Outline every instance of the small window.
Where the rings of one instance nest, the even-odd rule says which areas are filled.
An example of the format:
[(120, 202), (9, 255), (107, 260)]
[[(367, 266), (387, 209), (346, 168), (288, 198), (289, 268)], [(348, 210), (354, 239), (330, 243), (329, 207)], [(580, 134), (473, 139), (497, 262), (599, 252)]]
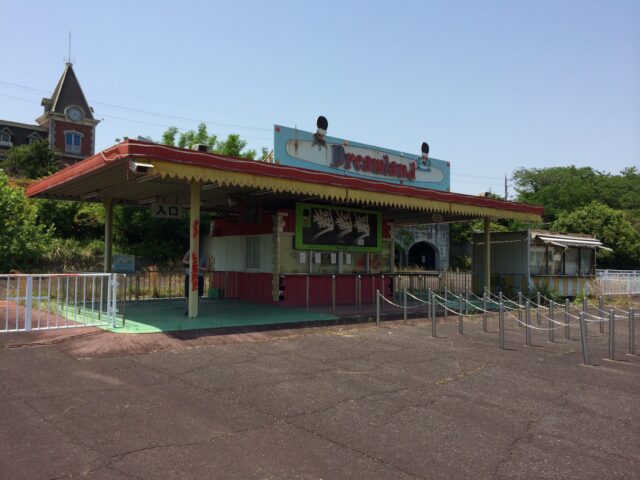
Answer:
[(246, 268), (257, 269), (260, 265), (260, 237), (246, 237)]
[(546, 265), (546, 247), (544, 246), (532, 245), (530, 251), (530, 270), (532, 275), (539, 275), (546, 273), (545, 263)]
[(81, 152), (81, 144), (82, 134), (75, 132), (65, 132), (65, 153), (80, 154)]
[(565, 268), (564, 273), (567, 275), (577, 275), (579, 270), (579, 257), (577, 248), (568, 248), (565, 252)]
[(33, 144), (38, 142), (41, 140), (39, 136), (35, 134), (30, 136), (29, 137), (28, 142), (29, 144)]
[(0, 145), (11, 146), (12, 142), (11, 137), (11, 135), (7, 130), (0, 132)]

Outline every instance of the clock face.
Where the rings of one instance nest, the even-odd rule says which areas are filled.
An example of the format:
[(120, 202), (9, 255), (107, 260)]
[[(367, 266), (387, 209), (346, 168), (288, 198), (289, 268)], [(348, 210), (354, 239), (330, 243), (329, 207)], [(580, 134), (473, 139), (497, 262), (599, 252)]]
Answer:
[(78, 108), (77, 107), (73, 107), (68, 109), (67, 114), (70, 120), (78, 122), (82, 120), (83, 116), (83, 115), (82, 111)]

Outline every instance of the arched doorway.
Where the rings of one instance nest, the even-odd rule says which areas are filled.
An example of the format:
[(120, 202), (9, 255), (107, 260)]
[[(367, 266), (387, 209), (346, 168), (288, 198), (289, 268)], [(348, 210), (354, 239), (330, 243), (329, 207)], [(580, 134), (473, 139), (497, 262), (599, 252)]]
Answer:
[(409, 248), (408, 259), (408, 267), (417, 267), (426, 270), (436, 270), (436, 252), (433, 246), (426, 242), (418, 242)]

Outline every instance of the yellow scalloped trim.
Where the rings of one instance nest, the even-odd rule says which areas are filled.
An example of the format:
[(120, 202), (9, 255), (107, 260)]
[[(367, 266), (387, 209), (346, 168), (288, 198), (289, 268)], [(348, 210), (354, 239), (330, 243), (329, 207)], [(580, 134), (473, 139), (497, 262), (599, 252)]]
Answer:
[(164, 178), (169, 177), (183, 180), (216, 183), (223, 186), (232, 186), (270, 190), (278, 193), (284, 192), (308, 196), (315, 196), (325, 200), (341, 201), (347, 203), (356, 203), (373, 206), (404, 208), (418, 211), (442, 213), (448, 213), (476, 218), (501, 218), (535, 222), (541, 220), (540, 216), (536, 214), (456, 203), (402, 196), (381, 192), (373, 192), (343, 187), (338, 187), (282, 178), (268, 177), (240, 172), (232, 172), (208, 167), (180, 164), (159, 160), (149, 160), (154, 166), (154, 171)]

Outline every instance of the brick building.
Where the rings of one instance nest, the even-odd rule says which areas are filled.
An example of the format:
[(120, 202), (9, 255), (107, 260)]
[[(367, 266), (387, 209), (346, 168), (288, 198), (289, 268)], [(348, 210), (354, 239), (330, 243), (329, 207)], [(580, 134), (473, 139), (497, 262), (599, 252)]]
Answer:
[(13, 146), (28, 144), (41, 140), (48, 140), (50, 145), (60, 152), (60, 161), (68, 166), (94, 154), (95, 150), (95, 129), (99, 121), (94, 118), (92, 109), (86, 100), (71, 63), (66, 63), (64, 71), (54, 90), (51, 98), (42, 98), (42, 105), (45, 111), (36, 120), (36, 124), (26, 124), (12, 121), (0, 120), (0, 157), (5, 156), (8, 150)]

